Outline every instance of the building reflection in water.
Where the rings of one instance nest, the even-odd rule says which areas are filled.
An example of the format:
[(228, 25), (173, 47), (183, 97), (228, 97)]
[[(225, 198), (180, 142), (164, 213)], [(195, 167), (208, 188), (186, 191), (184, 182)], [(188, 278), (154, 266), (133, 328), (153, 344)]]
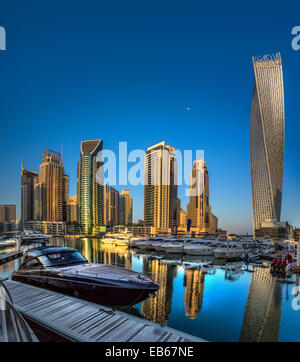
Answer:
[[(15, 259), (7, 262), (3, 264), (0, 264), (0, 274), (1, 278), (5, 279), (6, 278), (10, 278), (12, 274), (15, 270), (18, 270), (19, 266), (21, 263), (23, 259), (22, 256), (21, 258)], [(15, 251), (17, 250), (10, 251), (12, 250), (8, 249), (7, 249), (7, 253), (9, 253)], [(6, 253), (0, 253), (3, 255)]]
[(132, 262), (131, 255), (130, 251), (128, 249), (121, 246), (120, 247), (108, 244), (102, 244), (101, 247), (101, 259), (102, 257), (101, 263), (110, 264), (108, 265), (122, 266), (126, 268), (127, 269), (131, 269)]
[(251, 342), (274, 342), (278, 340), (281, 316), (281, 308), (282, 286), (271, 274), (269, 268), (255, 268), (255, 273), (251, 273), (251, 280), (248, 292), (248, 298), (244, 313), (244, 317), (240, 337), (240, 341)]
[(171, 311), (172, 298), (173, 294), (173, 286), (174, 278), (176, 277), (178, 265), (170, 264), (164, 262), (159, 260), (150, 260), (144, 257), (143, 262), (143, 273), (154, 273), (154, 280), (158, 282), (161, 287), (154, 298), (149, 298), (142, 302), (142, 313), (145, 318), (152, 321), (163, 325), (167, 324), (168, 317)]
[(196, 319), (201, 309), (203, 301), (203, 295), (204, 291), (205, 283), (204, 277), (205, 275), (202, 270), (197, 268), (191, 269), (185, 269), (184, 280), (185, 293), (184, 294), (184, 300), (186, 315), (188, 317), (191, 319)]
[(130, 252), (127, 248), (115, 246), (112, 244), (101, 244), (101, 240), (94, 238), (84, 238), (80, 239), (72, 238), (65, 239), (65, 240), (56, 238), (56, 244), (58, 245), (72, 247), (80, 251), (83, 256), (91, 262), (96, 263), (103, 263), (111, 265), (124, 267), (131, 270), (132, 261)]

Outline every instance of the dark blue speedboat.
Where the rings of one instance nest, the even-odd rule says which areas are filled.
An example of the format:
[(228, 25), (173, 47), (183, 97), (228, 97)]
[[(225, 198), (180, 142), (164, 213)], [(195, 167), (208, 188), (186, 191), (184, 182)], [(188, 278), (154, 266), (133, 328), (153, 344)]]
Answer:
[(131, 305), (136, 304), (149, 297), (154, 295), (160, 286), (149, 278), (140, 273), (128, 270), (124, 268), (112, 266), (104, 264), (97, 264), (89, 263), (77, 250), (63, 247), (41, 247), (33, 249), (27, 251), (24, 262), (20, 267), (18, 271), (13, 274), (12, 279), (18, 281), (58, 291), (67, 294), (72, 295), (106, 305)]

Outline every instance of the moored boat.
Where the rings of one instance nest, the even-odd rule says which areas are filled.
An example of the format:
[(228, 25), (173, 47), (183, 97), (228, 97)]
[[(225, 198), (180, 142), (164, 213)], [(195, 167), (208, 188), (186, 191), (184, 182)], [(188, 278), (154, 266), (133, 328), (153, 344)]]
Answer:
[(22, 243), (27, 243), (41, 242), (49, 240), (51, 237), (52, 239), (52, 235), (47, 235), (35, 230), (23, 230), (23, 231), (20, 235), (21, 244)]
[(18, 241), (16, 238), (5, 238), (0, 240), (0, 249), (8, 248), (11, 247), (15, 247), (17, 245)]
[(167, 253), (170, 253), (179, 254), (183, 252), (183, 248), (185, 244), (186, 243), (184, 239), (171, 239), (161, 244), (160, 247), (161, 250)]
[(219, 245), (220, 247), (220, 242), (218, 241), (209, 240), (205, 241), (205, 240), (201, 242), (194, 242), (186, 244), (183, 248), (183, 250), (186, 254), (190, 255), (201, 256), (212, 256), (214, 255), (214, 251)]
[(230, 243), (228, 242), (218, 247), (214, 250), (214, 255), (216, 259), (237, 259), (242, 257), (245, 251), (241, 244), (237, 243)]
[(36, 285), (42, 287), (56, 290), (62, 293), (68, 294), (72, 294), (81, 298), (90, 300), (100, 304), (109, 305), (131, 305), (136, 304), (154, 294), (160, 287), (159, 285), (141, 273), (134, 272), (121, 267), (117, 267), (104, 264), (93, 264), (88, 262), (77, 250), (69, 248), (53, 247), (38, 248), (27, 250), (24, 262), (20, 267), (18, 271), (13, 273), (12, 279), (18, 281)]

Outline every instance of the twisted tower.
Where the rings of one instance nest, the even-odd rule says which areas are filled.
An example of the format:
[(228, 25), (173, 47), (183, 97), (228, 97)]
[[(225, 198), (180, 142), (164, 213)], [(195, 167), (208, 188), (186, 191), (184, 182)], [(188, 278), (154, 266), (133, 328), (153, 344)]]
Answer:
[(254, 231), (260, 227), (261, 222), (268, 220), (280, 221), (282, 193), (284, 153), (285, 116), (284, 109), (284, 95), (282, 69), (282, 65), (280, 53), (273, 55), (266, 55), (262, 57), (253, 57), (254, 77), (254, 85), (251, 110), (250, 135), (251, 182), (253, 215), (253, 227)]

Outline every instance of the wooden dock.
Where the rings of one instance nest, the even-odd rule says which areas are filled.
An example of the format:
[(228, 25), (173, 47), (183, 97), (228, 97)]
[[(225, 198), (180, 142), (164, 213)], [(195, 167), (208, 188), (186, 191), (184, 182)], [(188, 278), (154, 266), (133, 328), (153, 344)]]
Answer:
[(171, 328), (160, 325), (107, 307), (44, 289), (13, 281), (8, 280), (4, 282), (11, 295), (12, 299), (17, 310), (29, 321), (68, 341), (85, 342), (204, 342), (204, 340)]
[(0, 256), (0, 264), (2, 264), (12, 260), (20, 257), (23, 256), (23, 251), (15, 251), (17, 252), (8, 253), (4, 253), (1, 255)]

